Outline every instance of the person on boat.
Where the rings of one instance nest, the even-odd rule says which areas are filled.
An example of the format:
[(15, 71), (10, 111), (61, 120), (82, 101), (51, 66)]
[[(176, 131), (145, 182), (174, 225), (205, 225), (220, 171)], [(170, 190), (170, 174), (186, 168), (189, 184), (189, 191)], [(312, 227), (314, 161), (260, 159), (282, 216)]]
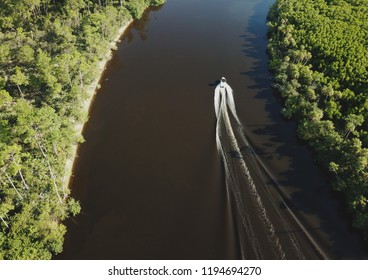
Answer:
[(233, 91), (232, 89), (227, 82), (226, 78), (222, 77), (219, 84), (216, 86), (215, 91), (214, 101), (216, 117), (218, 118), (220, 113), (220, 110), (222, 110), (222, 105), (221, 107), (222, 102), (225, 102), (224, 106), (225, 105), (227, 104), (233, 114), (234, 118), (239, 122), (235, 108), (235, 103), (233, 95)]

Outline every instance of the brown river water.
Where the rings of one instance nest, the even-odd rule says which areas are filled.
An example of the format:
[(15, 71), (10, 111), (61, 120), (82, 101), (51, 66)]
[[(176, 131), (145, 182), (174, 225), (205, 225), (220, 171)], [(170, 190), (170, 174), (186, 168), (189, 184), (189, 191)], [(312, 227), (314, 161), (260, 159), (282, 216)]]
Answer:
[[(272, 0), (168, 0), (162, 7), (149, 10), (141, 20), (135, 22), (128, 28), (101, 79), (101, 86), (90, 109), (90, 118), (84, 129), (85, 143), (79, 146), (70, 187), (73, 195), (81, 202), (82, 213), (66, 223), (68, 229), (63, 253), (57, 259), (330, 259), (364, 259), (368, 256), (358, 235), (350, 228), (348, 219), (344, 216), (343, 203), (330, 191), (326, 178), (313, 161), (309, 150), (295, 138), (295, 122), (283, 120), (280, 114), (280, 102), (271, 87), (272, 78), (267, 69), (266, 38), (266, 15)], [(233, 90), (237, 115), (241, 126), (224, 102), (218, 120), (214, 110), (214, 89), (224, 75)]]

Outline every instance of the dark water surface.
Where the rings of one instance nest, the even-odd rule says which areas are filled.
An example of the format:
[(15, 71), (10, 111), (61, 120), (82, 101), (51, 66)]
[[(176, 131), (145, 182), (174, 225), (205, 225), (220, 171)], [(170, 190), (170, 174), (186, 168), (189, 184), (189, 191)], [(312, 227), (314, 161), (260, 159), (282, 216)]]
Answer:
[[(85, 144), (80, 145), (71, 184), (73, 195), (81, 201), (82, 213), (74, 220), (69, 220), (64, 251), (58, 258), (65, 259), (235, 259), (244, 257), (240, 244), (248, 237), (240, 236), (233, 206), (228, 198), (223, 165), (216, 148), (216, 121), (213, 102), (214, 87), (221, 76), (226, 76), (233, 89), (238, 115), (245, 128), (246, 137), (265, 168), (280, 189), (267, 191), (268, 195), (274, 194), (272, 201), (277, 201), (281, 195), (303, 226), (284, 231), (307, 231), (317, 246), (328, 258), (357, 259), (367, 257), (358, 236), (350, 230), (337, 201), (333, 197), (323, 175), (314, 164), (308, 150), (295, 139), (295, 123), (283, 121), (279, 114), (280, 106), (271, 89), (271, 78), (267, 71), (265, 19), (271, 0), (169, 0), (162, 7), (150, 10), (142, 20), (133, 23), (126, 33), (102, 77), (101, 85), (90, 111), (90, 118), (84, 129)], [(311, 243), (299, 238), (305, 258), (321, 258), (312, 252)], [(276, 224), (277, 235), (282, 236), (283, 227)], [(274, 211), (285, 208), (281, 201)], [(264, 253), (265, 258), (273, 258), (272, 254)], [(249, 217), (254, 212), (248, 209)]]

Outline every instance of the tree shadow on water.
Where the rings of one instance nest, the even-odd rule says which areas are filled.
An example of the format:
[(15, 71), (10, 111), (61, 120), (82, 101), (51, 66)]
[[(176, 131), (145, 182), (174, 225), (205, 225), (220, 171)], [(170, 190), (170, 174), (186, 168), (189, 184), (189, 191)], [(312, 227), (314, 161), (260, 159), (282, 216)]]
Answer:
[(164, 6), (162, 5), (158, 6), (153, 6), (146, 9), (139, 20), (134, 20), (132, 24), (131, 23), (131, 28), (129, 28), (124, 36), (123, 40), (127, 41), (127, 43), (131, 43), (134, 39), (134, 35), (133, 30), (135, 30), (140, 37), (141, 40), (144, 41), (148, 39), (147, 30), (148, 23), (152, 20), (152, 16), (155, 20), (154, 12), (157, 12)]
[[(253, 15), (249, 19), (245, 34), (240, 35), (243, 39), (242, 53), (252, 61), (240, 75), (245, 79), (250, 79), (251, 83), (245, 91), (247, 96), (240, 96), (238, 100), (243, 101), (250, 98), (265, 110), (258, 115), (248, 115), (248, 119), (252, 119), (252, 123), (245, 124), (246, 133), (256, 153), (272, 173), (280, 187), (279, 191), (284, 192), (288, 205), (302, 221), (306, 229), (312, 229), (311, 233), (322, 248), (326, 250), (331, 258), (338, 259), (368, 259), (368, 254), (359, 235), (350, 226), (350, 221), (344, 212), (344, 201), (331, 191), (326, 174), (313, 162), (312, 154), (304, 143), (296, 138), (296, 121), (287, 121), (281, 116), (282, 102), (279, 95), (271, 86), (273, 77), (268, 68), (268, 56), (266, 52), (267, 34), (266, 19), (268, 8), (274, 1), (268, 0), (260, 0), (254, 7)], [(285, 207), (281, 202), (280, 208)]]

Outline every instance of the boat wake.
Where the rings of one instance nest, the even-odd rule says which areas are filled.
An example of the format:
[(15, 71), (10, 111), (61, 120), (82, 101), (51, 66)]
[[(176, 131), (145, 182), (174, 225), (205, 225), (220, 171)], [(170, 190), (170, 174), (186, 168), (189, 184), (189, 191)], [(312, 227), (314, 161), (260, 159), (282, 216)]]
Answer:
[[(226, 79), (222, 78), (215, 90), (215, 112), (217, 117), (216, 132), (217, 149), (223, 161), (228, 198), (230, 203), (240, 246), (241, 255), (243, 259), (323, 259), (327, 258), (308, 231), (304, 227), (287, 203), (279, 185), (257, 155), (247, 140), (244, 128), (237, 115), (235, 105), (232, 88), (226, 83)], [(306, 249), (305, 243), (310, 245)]]

